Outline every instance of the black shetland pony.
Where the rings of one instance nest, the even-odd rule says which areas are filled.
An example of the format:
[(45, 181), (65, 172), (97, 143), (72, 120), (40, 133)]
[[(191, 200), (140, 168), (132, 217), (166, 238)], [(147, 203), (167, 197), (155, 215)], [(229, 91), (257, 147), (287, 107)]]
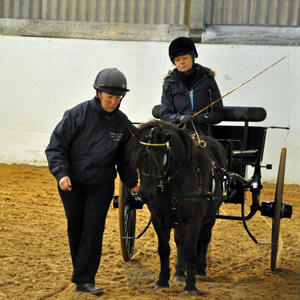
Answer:
[(128, 152), (135, 168), (139, 170), (140, 178), (140, 189), (139, 193), (144, 203), (146, 203), (150, 211), (152, 221), (159, 240), (158, 248), (161, 264), (161, 269), (155, 289), (169, 287), (170, 269), (169, 265), (170, 247), (169, 243), (171, 229), (174, 228), (174, 235), (177, 248), (177, 259), (174, 280), (186, 281), (185, 292), (192, 295), (197, 295), (198, 291), (195, 285), (195, 276), (205, 276), (207, 248), (211, 237), (211, 231), (216, 219), (216, 214), (221, 204), (223, 195), (222, 186), (223, 175), (220, 169), (225, 167), (225, 152), (222, 146), (215, 140), (205, 136), (201, 136), (201, 142), (196, 144), (185, 129), (180, 129), (170, 123), (157, 120), (142, 124), (139, 128), (129, 124), (130, 130), (133, 136), (128, 148)]

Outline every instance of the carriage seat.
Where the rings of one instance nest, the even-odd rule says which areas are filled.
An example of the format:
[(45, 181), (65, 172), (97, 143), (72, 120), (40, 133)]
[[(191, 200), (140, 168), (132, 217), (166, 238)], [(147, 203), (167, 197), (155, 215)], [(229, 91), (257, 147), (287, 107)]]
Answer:
[[(237, 122), (241, 121), (245, 122), (245, 128), (243, 134), (247, 139), (249, 134), (248, 129), (248, 122), (260, 122), (266, 119), (266, 110), (262, 107), (245, 107), (227, 106), (223, 107), (224, 121)], [(257, 158), (258, 153), (258, 149), (250, 149), (248, 148), (244, 150), (232, 150), (232, 158), (241, 158), (241, 156), (248, 159), (253, 159)], [(258, 140), (260, 135), (257, 135)], [(259, 145), (259, 141), (258, 142)]]
[[(223, 109), (224, 117), (223, 121), (236, 122), (244, 122), (244, 126), (238, 128), (235, 126), (212, 126), (213, 132), (215, 138), (221, 141), (222, 139), (231, 140), (240, 140), (244, 142), (249, 138), (248, 135), (249, 133), (248, 122), (259, 122), (264, 121), (267, 115), (266, 110), (262, 107), (255, 107), (233, 106), (224, 106)], [(262, 128), (255, 129), (251, 128), (251, 132), (255, 130), (255, 139), (251, 138), (251, 146), (247, 144), (246, 149), (242, 150), (236, 148), (232, 150), (232, 158), (239, 158), (243, 157), (245, 159), (256, 160), (259, 154), (259, 148), (264, 141), (264, 129)], [(157, 105), (153, 107), (152, 112), (153, 117), (160, 118), (160, 111), (161, 105)]]
[(223, 108), (224, 120), (222, 121), (233, 121), (256, 122), (260, 122), (264, 120), (265, 120), (267, 113), (266, 115), (266, 110), (262, 107), (252, 107), (232, 106), (224, 106)]
[[(223, 109), (224, 116), (224, 120), (222, 121), (239, 121), (250, 122), (248, 121), (255, 122), (259, 122), (263, 121), (266, 117), (266, 111), (264, 108), (260, 107), (253, 107), (233, 106), (224, 106)], [(160, 118), (160, 111), (161, 105), (155, 105), (152, 110), (152, 114), (154, 118)]]

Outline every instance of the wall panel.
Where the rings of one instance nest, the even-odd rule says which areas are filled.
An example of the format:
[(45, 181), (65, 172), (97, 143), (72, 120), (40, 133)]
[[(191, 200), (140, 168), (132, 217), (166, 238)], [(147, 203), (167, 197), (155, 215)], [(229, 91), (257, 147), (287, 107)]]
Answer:
[(300, 0), (206, 0), (205, 5), (204, 16), (205, 24), (210, 25), (243, 25), (247, 26), (250, 25), (273, 26), (299, 26), (299, 16)]

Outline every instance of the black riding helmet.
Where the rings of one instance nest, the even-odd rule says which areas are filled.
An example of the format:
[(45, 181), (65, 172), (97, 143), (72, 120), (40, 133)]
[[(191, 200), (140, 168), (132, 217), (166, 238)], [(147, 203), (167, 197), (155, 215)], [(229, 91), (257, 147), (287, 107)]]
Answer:
[(174, 59), (179, 56), (183, 55), (188, 54), (194, 55), (196, 59), (198, 56), (198, 54), (194, 43), (190, 38), (186, 37), (178, 37), (171, 42), (169, 46), (169, 56), (172, 63), (174, 63)]
[(127, 88), (127, 82), (125, 77), (123, 73), (117, 69), (115, 68), (108, 68), (99, 72), (96, 78), (93, 86), (96, 90), (104, 92), (110, 94), (124, 97), (126, 93), (126, 92), (130, 91)]

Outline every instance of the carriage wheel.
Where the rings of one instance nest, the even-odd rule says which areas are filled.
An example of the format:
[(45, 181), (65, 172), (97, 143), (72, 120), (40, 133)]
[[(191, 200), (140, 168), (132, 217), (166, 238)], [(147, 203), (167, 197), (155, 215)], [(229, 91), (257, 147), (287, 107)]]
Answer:
[(119, 221), (120, 235), (122, 254), (124, 261), (130, 261), (133, 255), (135, 239), (127, 239), (127, 237), (135, 237), (136, 219), (136, 210), (129, 207), (128, 198), (130, 194), (130, 189), (126, 186), (119, 180), (119, 198), (118, 202), (119, 210)]
[(272, 239), (271, 262), (271, 271), (275, 271), (276, 267), (278, 250), (278, 246), (280, 227), (280, 220), (282, 201), (283, 191), (284, 185), (285, 163), (286, 165), (286, 148), (282, 148), (278, 172), (276, 187), (274, 206), (275, 206), (274, 214), (272, 222)]

